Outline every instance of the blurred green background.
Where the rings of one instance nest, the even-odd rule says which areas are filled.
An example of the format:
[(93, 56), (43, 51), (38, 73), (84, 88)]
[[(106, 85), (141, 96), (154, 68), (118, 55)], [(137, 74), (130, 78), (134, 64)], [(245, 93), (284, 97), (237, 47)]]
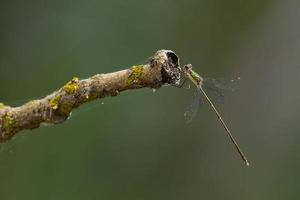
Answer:
[(154, 93), (151, 89), (125, 92), (117, 97), (111, 97), (87, 104), (74, 111), (70, 120), (62, 124), (19, 133), (15, 139), (0, 146), (0, 200), (29, 199), (112, 199), (145, 200), (247, 199), (299, 199), (300, 135), (299, 119), (300, 41), (300, 1), (258, 0), (245, 1), (231, 0), (141, 1), (137, 0), (93, 1), (65, 0), (55, 1), (13, 0), (0, 2), (0, 101), (12, 105), (20, 105), (28, 100), (41, 97), (55, 90), (75, 76), (85, 78), (97, 73), (114, 72), (145, 61), (159, 49), (171, 49), (181, 57), (181, 64), (192, 63), (195, 69), (204, 76), (228, 79), (241, 76), (240, 89), (233, 93), (226, 93), (226, 101), (221, 111), (251, 163), (249, 168), (243, 164), (219, 123), (207, 106), (203, 106), (191, 124), (186, 125), (183, 115), (194, 91), (165, 86)]

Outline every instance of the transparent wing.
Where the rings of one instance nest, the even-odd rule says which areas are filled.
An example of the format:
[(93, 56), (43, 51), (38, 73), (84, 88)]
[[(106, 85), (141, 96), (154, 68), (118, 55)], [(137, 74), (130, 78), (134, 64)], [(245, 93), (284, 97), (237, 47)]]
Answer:
[[(227, 81), (220, 79), (209, 78), (205, 78), (203, 82), (203, 88), (206, 92), (211, 100), (212, 100), (214, 104), (223, 105), (224, 103), (224, 92), (229, 91), (234, 91), (238, 89), (239, 87), (239, 79), (241, 78), (234, 79)], [(192, 102), (189, 105), (184, 115), (186, 123), (190, 123), (196, 115), (198, 111), (200, 106), (205, 102), (202, 95), (201, 91), (197, 88), (194, 93), (192, 98)]]
[(240, 81), (240, 77), (234, 78), (236, 79), (227, 80), (221, 79), (217, 79), (208, 77), (203, 80), (204, 84), (208, 86), (206, 87), (212, 88), (216, 88), (220, 90), (235, 91), (239, 88)]
[(220, 105), (224, 104), (224, 92), (229, 91), (236, 91), (239, 87), (239, 79), (241, 78), (234, 79), (227, 81), (220, 79), (209, 78), (205, 78), (203, 82), (203, 89), (207, 92), (209, 96), (213, 101), (215, 103)]
[(192, 101), (191, 102), (187, 108), (185, 113), (184, 114), (185, 119), (186, 123), (190, 123), (192, 120), (196, 115), (199, 109), (199, 106), (203, 104), (203, 99), (199, 89), (197, 88), (194, 93), (192, 97)]

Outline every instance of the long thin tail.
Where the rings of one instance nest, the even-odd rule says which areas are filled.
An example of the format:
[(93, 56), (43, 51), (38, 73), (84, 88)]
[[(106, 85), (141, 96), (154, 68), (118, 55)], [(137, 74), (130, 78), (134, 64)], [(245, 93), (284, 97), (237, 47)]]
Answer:
[(249, 163), (246, 157), (239, 146), (237, 142), (234, 138), (226, 124), (223, 120), (220, 114), (212, 102), (209, 98), (208, 96), (201, 86), (199, 87), (198, 87), (211, 107), (213, 109), (222, 125), (227, 133), (231, 140), (238, 152), (242, 159), (245, 163), (248, 167), (249, 165)]

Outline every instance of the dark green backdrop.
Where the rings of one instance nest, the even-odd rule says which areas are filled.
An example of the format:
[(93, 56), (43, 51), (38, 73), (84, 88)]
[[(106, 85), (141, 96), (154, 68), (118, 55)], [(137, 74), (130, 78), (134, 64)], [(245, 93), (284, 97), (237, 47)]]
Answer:
[(228, 79), (241, 76), (240, 89), (233, 93), (226, 93), (226, 101), (221, 111), (251, 162), (250, 168), (244, 166), (214, 115), (207, 106), (203, 106), (191, 124), (185, 124), (183, 114), (190, 101), (193, 91), (168, 87), (164, 87), (154, 93), (149, 89), (126, 92), (115, 98), (108, 98), (85, 105), (74, 111), (70, 120), (63, 124), (20, 133), (14, 140), (0, 146), (0, 200), (27, 199), (91, 199), (150, 200), (247, 199), (299, 199), (300, 162), (298, 145), (300, 138), (299, 129), (300, 50), (299, 1), (259, 0), (228, 0), (142, 1), (138, 0), (118, 1), (95, 1), (64, 0), (56, 1), (12, 0), (0, 2), (0, 101), (12, 105), (19, 105), (31, 99), (41, 97), (58, 88), (74, 76), (84, 78), (94, 74), (120, 70), (135, 64), (142, 63), (158, 49), (172, 49), (180, 56), (182, 64), (192, 63), (197, 71), (204, 76)]

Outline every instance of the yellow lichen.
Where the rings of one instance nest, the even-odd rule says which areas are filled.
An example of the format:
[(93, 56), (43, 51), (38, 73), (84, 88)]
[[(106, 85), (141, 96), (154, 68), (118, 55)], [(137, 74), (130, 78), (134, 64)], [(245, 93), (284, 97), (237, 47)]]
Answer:
[(4, 123), (3, 127), (7, 133), (10, 133), (13, 129), (15, 126), (15, 121), (13, 117), (12, 113), (8, 112), (5, 116), (4, 119)]
[(79, 79), (76, 77), (73, 78), (73, 79), (66, 84), (63, 88), (63, 90), (67, 92), (68, 93), (72, 94), (76, 93), (79, 88), (78, 82), (79, 84)]
[(64, 116), (68, 116), (71, 111), (73, 108), (73, 103), (67, 102), (62, 102), (61, 99), (62, 98), (60, 95), (56, 96), (50, 100), (50, 107), (53, 109), (59, 111), (57, 112)]
[(133, 84), (135, 85), (139, 85), (141, 84), (141, 80), (140, 79), (143, 73), (143, 65), (136, 65), (131, 68), (131, 72), (126, 81), (126, 84), (129, 85)]
[(55, 110), (58, 109), (60, 100), (61, 100), (61, 96), (56, 96), (50, 100), (50, 107)]
[[(51, 108), (58, 111), (61, 115), (68, 116), (71, 111), (73, 107), (73, 103), (67, 102), (63, 102), (61, 101), (62, 97), (62, 95), (56, 95), (51, 99), (49, 103)], [(79, 87), (78, 82), (79, 84), (79, 79), (76, 77), (75, 77), (63, 87), (62, 90), (70, 94), (74, 94), (78, 91)]]

